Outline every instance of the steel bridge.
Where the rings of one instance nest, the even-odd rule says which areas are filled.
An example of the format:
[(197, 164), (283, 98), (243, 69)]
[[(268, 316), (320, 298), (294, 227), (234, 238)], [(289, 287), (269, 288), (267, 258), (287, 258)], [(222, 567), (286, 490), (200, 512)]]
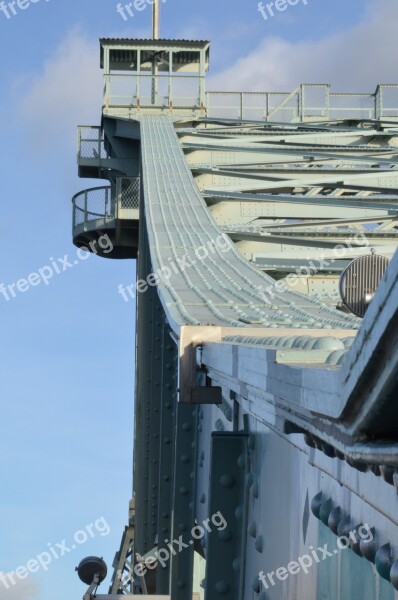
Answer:
[[(205, 79), (210, 60), (209, 41), (100, 39), (104, 86), (101, 127), (79, 127), (78, 158), (79, 176), (108, 180), (108, 185), (83, 191), (73, 198), (73, 236), (75, 245), (91, 249), (100, 236), (109, 235), (114, 249), (104, 257), (137, 259), (137, 340), (133, 493), (128, 521), (115, 562), (109, 598), (124, 594), (187, 600), (203, 597), (207, 600), (389, 600), (398, 597), (398, 425), (397, 383), (398, 257), (394, 256), (398, 238), (398, 85), (380, 85), (372, 94), (333, 94), (328, 85), (301, 85), (290, 94), (207, 92)], [(380, 255), (392, 260), (362, 320), (346, 309), (339, 294), (339, 277), (354, 258)]]

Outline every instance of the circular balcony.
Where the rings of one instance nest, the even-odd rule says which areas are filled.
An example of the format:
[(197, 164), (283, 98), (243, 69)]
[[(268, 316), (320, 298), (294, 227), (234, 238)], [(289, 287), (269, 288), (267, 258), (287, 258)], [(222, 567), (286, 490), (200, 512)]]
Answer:
[(73, 243), (80, 248), (83, 247), (92, 252), (106, 258), (136, 258), (138, 245), (139, 209), (139, 177), (119, 177), (115, 186), (106, 186), (91, 188), (78, 193), (72, 198), (73, 210)]

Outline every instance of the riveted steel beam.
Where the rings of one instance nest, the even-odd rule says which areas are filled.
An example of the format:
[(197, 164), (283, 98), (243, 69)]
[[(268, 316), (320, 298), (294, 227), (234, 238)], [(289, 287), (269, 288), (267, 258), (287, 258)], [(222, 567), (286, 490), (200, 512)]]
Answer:
[[(162, 341), (163, 355), (162, 359), (161, 410), (159, 466), (158, 505), (158, 551), (167, 551), (167, 544), (164, 540), (172, 538), (173, 491), (174, 473), (173, 465), (175, 460), (175, 449), (174, 442), (176, 422), (177, 386), (178, 358), (178, 349), (170, 334), (170, 328), (165, 321), (162, 330)], [(158, 593), (168, 593), (170, 589), (170, 560), (158, 564), (156, 576), (156, 588)]]
[[(192, 600), (194, 548), (194, 541), (191, 532), (195, 519), (195, 513), (197, 432), (198, 407), (178, 403), (176, 409), (176, 428), (174, 474), (173, 517), (173, 523), (171, 549), (171, 597), (175, 600)], [(181, 549), (179, 543), (184, 544)]]
[(219, 528), (212, 528), (207, 537), (206, 548), (206, 573), (205, 600), (241, 600), (243, 591), (245, 566), (244, 561), (245, 533), (247, 527), (246, 478), (248, 467), (248, 435), (244, 433), (220, 432), (213, 432), (212, 437), (210, 483), (209, 481), (209, 516), (210, 522), (220, 523)]

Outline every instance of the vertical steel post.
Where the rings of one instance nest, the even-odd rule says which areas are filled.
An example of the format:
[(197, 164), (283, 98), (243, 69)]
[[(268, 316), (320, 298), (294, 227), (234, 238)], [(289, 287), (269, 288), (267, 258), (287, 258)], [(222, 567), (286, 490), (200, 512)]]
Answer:
[(139, 48), (137, 51), (137, 70), (136, 91), (136, 103), (137, 109), (139, 112), (140, 108), (141, 84), (141, 51)]
[(81, 157), (81, 127), (78, 127), (77, 145), (77, 154), (79, 160)]
[(221, 531), (213, 530), (208, 533), (206, 541), (206, 585), (205, 600), (215, 600), (221, 597), (225, 600), (241, 600), (244, 596), (244, 586), (248, 504), (248, 496), (247, 477), (249, 469), (249, 438), (247, 433), (241, 432), (213, 432), (211, 438), (211, 448), (209, 494), (209, 520), (219, 513), (225, 521), (225, 528)]
[[(159, 24), (160, 20), (159, 15), (159, 0), (154, 0), (153, 7), (153, 18), (152, 22), (153, 36), (152, 34), (153, 40), (159, 39)], [(156, 62), (155, 56), (154, 55), (152, 66), (152, 105), (156, 105), (157, 94), (158, 90), (158, 83), (157, 79), (158, 73), (158, 68)]]
[(173, 52), (171, 49), (169, 52), (169, 72), (168, 89), (168, 93), (169, 99), (168, 97), (169, 108), (171, 112), (173, 109), (173, 90), (172, 86), (173, 68)]
[(84, 196), (85, 196), (84, 201), (84, 227), (85, 229), (88, 220), (87, 209), (87, 199), (88, 193), (86, 190)]
[(326, 86), (326, 107), (327, 111), (326, 118), (328, 121), (330, 118), (330, 84)]
[(194, 557), (194, 540), (191, 534), (192, 528), (195, 524), (195, 505), (196, 483), (198, 419), (198, 407), (189, 404), (177, 403), (175, 410), (176, 428), (175, 432), (174, 463), (174, 478), (172, 530), (173, 540), (181, 540), (185, 545), (182, 550), (171, 557), (171, 584), (170, 595), (173, 600), (192, 600)]
[(99, 161), (100, 161), (102, 157), (101, 154), (101, 128), (99, 127), (97, 128), (98, 140), (98, 147), (97, 152), (98, 150), (98, 157)]
[(108, 187), (105, 191), (105, 208), (104, 212), (105, 218), (105, 222), (107, 221), (109, 206), (109, 190)]
[(376, 90), (375, 97), (375, 119), (381, 119), (382, 115), (382, 86), (378, 85)]
[[(170, 335), (170, 329), (164, 317), (162, 328), (162, 379), (160, 389), (161, 396), (160, 407), (160, 426), (159, 441), (160, 445), (159, 460), (158, 506), (158, 550), (169, 551), (166, 540), (172, 540), (173, 497), (174, 477), (173, 466), (175, 458), (173, 441), (176, 424), (175, 417), (177, 398), (177, 390), (178, 349)], [(170, 591), (170, 576), (171, 560), (158, 565), (156, 572), (156, 593), (160, 595), (167, 595)]]
[(110, 103), (111, 86), (110, 73), (110, 48), (106, 47), (104, 50), (104, 75), (105, 79), (104, 94), (104, 105), (108, 110)]
[(117, 176), (116, 181), (116, 187), (115, 194), (116, 192), (115, 209), (114, 207), (115, 213), (115, 220), (119, 219), (119, 212), (121, 201), (121, 182), (122, 178)]
[(205, 91), (206, 93), (205, 84), (206, 62), (206, 51), (201, 49), (200, 53), (199, 76), (199, 100), (200, 110), (203, 114), (206, 108), (205, 103), (206, 105), (206, 98)]
[(300, 97), (301, 99), (300, 112), (299, 111), (300, 121), (302, 122), (304, 121), (305, 113), (305, 88), (303, 84), (302, 83), (300, 87), (299, 100), (300, 103)]

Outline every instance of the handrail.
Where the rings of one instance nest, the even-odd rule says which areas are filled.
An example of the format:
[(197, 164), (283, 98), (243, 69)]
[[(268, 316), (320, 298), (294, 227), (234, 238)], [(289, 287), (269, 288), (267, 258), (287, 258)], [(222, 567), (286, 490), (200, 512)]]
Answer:
[(146, 107), (157, 108), (166, 107), (170, 109), (184, 107), (198, 108), (205, 104), (205, 75), (197, 74), (180, 74), (160, 73), (156, 75), (141, 72), (133, 74), (120, 73), (104, 75), (104, 99), (103, 104), (107, 109), (111, 106), (130, 106), (139, 110)]
[[(99, 160), (109, 158), (108, 153), (105, 147), (105, 141), (103, 135), (102, 126), (78, 126), (78, 152), (77, 150), (78, 160), (95, 158)], [(88, 146), (89, 152), (87, 149)]]
[[(389, 118), (398, 118), (398, 84), (390, 84), (378, 85), (374, 93), (343, 92), (339, 93), (330, 93), (330, 84), (303, 84), (290, 93), (284, 92), (256, 92), (210, 91), (206, 92), (206, 102), (208, 117), (233, 116), (233, 118), (262, 120), (270, 121), (280, 112), (284, 113), (281, 120), (286, 121), (299, 117), (301, 121), (308, 119), (319, 119), (324, 120), (349, 117), (358, 118), (362, 115), (372, 119)], [(290, 100), (296, 96), (298, 100), (298, 106), (287, 106)], [(280, 102), (275, 106), (275, 99), (279, 96)], [(217, 99), (216, 106), (212, 105), (212, 99)], [(226, 101), (221, 105), (220, 100), (224, 96)]]
[(72, 197), (73, 211), (73, 232), (76, 228), (83, 229), (97, 229), (99, 220), (108, 225), (118, 219), (127, 219), (136, 218), (133, 211), (138, 211), (139, 207), (139, 202), (140, 188), (139, 177), (117, 177), (115, 186), (99, 186), (86, 189), (77, 193)]
[(283, 100), (281, 104), (276, 107), (270, 114), (267, 114), (267, 119), (271, 118), (279, 111), (293, 98), (298, 94), (300, 95), (301, 86), (299, 86), (294, 90)]
[(111, 189), (111, 186), (98, 186), (96, 187), (88, 188), (77, 193), (72, 197), (72, 202), (74, 202), (76, 198), (77, 198), (82, 195), (87, 193), (90, 192), (103, 189)]
[[(213, 111), (233, 111), (234, 117), (242, 119), (256, 111), (260, 120), (270, 121), (281, 112), (283, 122), (299, 118), (302, 121), (308, 119), (329, 119), (332, 111), (334, 119), (340, 112), (346, 119), (350, 112), (355, 117), (362, 111), (368, 111), (371, 118), (380, 118), (384, 116), (398, 117), (398, 84), (378, 85), (374, 93), (331, 93), (329, 84), (315, 83), (306, 83), (296, 87), (292, 92), (263, 92), (205, 91), (205, 76), (198, 74), (171, 75), (170, 73), (153, 74), (140, 72), (135, 74), (121, 73), (104, 75), (104, 107), (132, 107), (138, 111), (142, 108), (167, 108), (171, 110), (190, 107), (194, 109), (207, 110), (209, 117), (213, 116)], [(228, 102), (235, 96), (236, 102), (232, 105), (211, 107), (211, 99), (223, 96), (228, 97)], [(290, 106), (289, 102), (297, 96), (297, 105)], [(150, 86), (146, 83), (157, 80), (158, 85)], [(363, 99), (370, 104), (365, 108), (362, 104)], [(348, 106), (339, 106), (343, 100)], [(245, 105), (246, 98), (251, 100)], [(178, 90), (179, 82), (182, 86)]]

